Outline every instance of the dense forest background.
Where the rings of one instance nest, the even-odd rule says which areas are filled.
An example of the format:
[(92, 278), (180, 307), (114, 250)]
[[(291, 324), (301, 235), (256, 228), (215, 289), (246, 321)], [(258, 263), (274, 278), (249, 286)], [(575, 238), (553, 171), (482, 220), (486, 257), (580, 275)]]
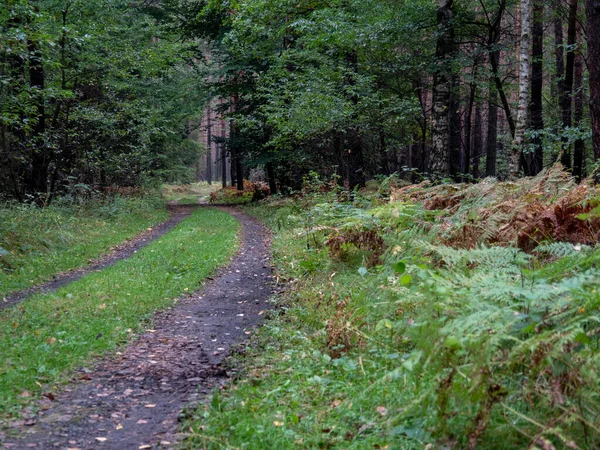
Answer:
[[(272, 191), (299, 188), (303, 176), (311, 170), (329, 176), (335, 173), (348, 188), (364, 185), (365, 179), (397, 172), (413, 182), (427, 177), (475, 180), (491, 175), (502, 179), (535, 174), (558, 161), (578, 179), (593, 174), (600, 149), (600, 3), (596, 0), (442, 0), (432, 1), (359, 0), (270, 0), (236, 1), (148, 0), (144, 1), (104, 0), (92, 3), (76, 0), (5, 0), (0, 13), (0, 191), (7, 197), (48, 203), (55, 194), (75, 193), (112, 186), (136, 186), (154, 179), (188, 181), (200, 174), (209, 180), (229, 177), (239, 187), (251, 167), (264, 167)], [(189, 137), (201, 131), (208, 145), (201, 146)], [(211, 122), (219, 120), (220, 133), (211, 133)]]

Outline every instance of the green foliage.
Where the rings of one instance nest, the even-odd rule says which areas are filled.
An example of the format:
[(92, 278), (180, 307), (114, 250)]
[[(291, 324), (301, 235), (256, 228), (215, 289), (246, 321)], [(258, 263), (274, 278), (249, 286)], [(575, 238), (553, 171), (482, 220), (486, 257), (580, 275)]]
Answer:
[(200, 148), (186, 140), (188, 119), (198, 116), (206, 99), (206, 92), (193, 59), (197, 52), (197, 45), (183, 42), (161, 22), (152, 17), (144, 7), (124, 0), (107, 0), (91, 3), (78, 0), (33, 2), (28, 0), (10, 0), (0, 15), (0, 191), (20, 201), (34, 196), (41, 204), (52, 200), (55, 193), (63, 193), (71, 184), (84, 183), (91, 186), (122, 185), (128, 186), (139, 185), (149, 176), (178, 181), (190, 181), (190, 167), (199, 156)]
[[(237, 362), (244, 370), (232, 388), (215, 394), (215, 402), (201, 406), (186, 427), (191, 426), (189, 448), (317, 447), (342, 448), (422, 448), (427, 445), (499, 449), (551, 445), (555, 448), (596, 448), (600, 443), (598, 361), (600, 250), (592, 247), (557, 243), (540, 246), (532, 255), (514, 247), (478, 246), (467, 249), (442, 244), (437, 234), (418, 224), (431, 219), (422, 204), (392, 203), (367, 210), (334, 203), (325, 203), (319, 195), (313, 205), (306, 197), (272, 209), (266, 205), (252, 210), (272, 224), (276, 232), (274, 246), (278, 279), (290, 281), (288, 292), (281, 298), (281, 311), (248, 347), (249, 357)], [(297, 238), (308, 229), (329, 231), (374, 216), (388, 248), (381, 264), (367, 270), (361, 260), (335, 258)], [(464, 207), (456, 206), (446, 220), (461, 222)]]

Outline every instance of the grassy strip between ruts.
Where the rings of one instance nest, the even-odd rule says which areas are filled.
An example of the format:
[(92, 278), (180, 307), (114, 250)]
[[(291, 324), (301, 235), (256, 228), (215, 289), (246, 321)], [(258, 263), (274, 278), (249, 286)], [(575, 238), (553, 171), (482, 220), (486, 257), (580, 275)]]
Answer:
[(168, 215), (163, 202), (157, 195), (144, 198), (113, 198), (109, 200), (90, 202), (80, 206), (65, 206), (57, 205), (41, 210), (33, 206), (0, 205), (0, 302), (3, 295), (46, 281), (54, 274), (83, 266), (91, 259), (106, 253), (113, 246), (140, 233), (147, 228), (167, 219)]
[(150, 321), (154, 312), (173, 304), (175, 299), (185, 293), (198, 289), (201, 282), (231, 257), (236, 248), (235, 242), (239, 225), (234, 218), (223, 212), (210, 209), (199, 209), (168, 234), (141, 250), (134, 256), (100, 272), (94, 273), (51, 294), (34, 296), (16, 307), (0, 312), (0, 390), (0, 419), (16, 414), (23, 405), (46, 389), (52, 389), (52, 385), (63, 380), (66, 372), (123, 343)]

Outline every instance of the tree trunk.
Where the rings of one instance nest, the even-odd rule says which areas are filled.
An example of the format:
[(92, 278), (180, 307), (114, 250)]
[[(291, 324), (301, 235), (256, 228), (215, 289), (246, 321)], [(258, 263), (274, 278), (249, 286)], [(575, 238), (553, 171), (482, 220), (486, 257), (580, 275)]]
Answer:
[(520, 65), (519, 88), (519, 102), (515, 132), (510, 154), (509, 163), (509, 175), (514, 178), (518, 175), (520, 168), (520, 164), (521, 154), (524, 143), (525, 133), (528, 123), (528, 110), (530, 97), (529, 92), (530, 85), (531, 53), (532, 36), (531, 35), (531, 0), (521, 0), (521, 14)]
[(471, 148), (473, 155), (473, 167), (472, 174), (474, 179), (478, 179), (480, 176), (479, 167), (482, 148), (483, 143), (482, 126), (482, 110), (481, 103), (479, 100), (477, 104), (476, 104), (472, 138), (471, 143)]
[(223, 143), (221, 143), (221, 184), (223, 189), (226, 188), (227, 184), (227, 158), (226, 145)]
[(558, 105), (559, 113), (562, 106), (561, 102), (564, 94), (564, 74), (565, 70), (564, 61), (564, 36), (562, 18), (560, 13), (561, 5), (561, 0), (556, 0), (554, 3), (555, 12), (556, 16), (553, 23), (555, 38), (555, 50), (556, 72), (556, 87), (558, 91), (556, 97), (558, 100)]
[(453, 0), (438, 0), (437, 19), (438, 35), (436, 46), (436, 63), (438, 67), (434, 73), (433, 82), (432, 146), (431, 153), (430, 169), (433, 174), (444, 176), (450, 173), (450, 149), (451, 145), (450, 118), (452, 95), (452, 64), (454, 45), (454, 29), (452, 24), (453, 10)]
[(590, 96), (590, 107), (593, 149), (595, 161), (600, 159), (600, 0), (586, 0), (586, 4), (587, 26), (586, 26), (588, 46), (588, 62), (589, 74)]
[[(579, 50), (575, 56), (574, 67), (574, 89), (575, 93), (574, 100), (574, 113), (573, 122), (575, 127), (580, 127), (583, 117), (583, 106), (584, 102), (583, 91), (583, 73), (584, 65), (583, 58)], [(585, 145), (583, 139), (576, 139), (574, 147), (573, 174), (579, 182), (583, 178)]]
[(271, 195), (277, 194), (277, 185), (275, 177), (273, 164), (274, 163), (270, 162), (266, 164), (266, 169), (269, 185)]
[(495, 86), (491, 82), (489, 87), (488, 110), (487, 134), (486, 149), (486, 176), (490, 177), (496, 175), (497, 149), (498, 121), (498, 109), (497, 104), (498, 96), (498, 92)]
[[(45, 99), (44, 100), (45, 78), (42, 53), (37, 42), (32, 39), (28, 39), (27, 48), (28, 46), (29, 72), (30, 86), (35, 104), (35, 120), (30, 137), (31, 153), (31, 172), (29, 182), (29, 186), (32, 194), (47, 194), (48, 188), (48, 173), (49, 161), (44, 140), (44, 134), (46, 130)], [(37, 6), (34, 10), (38, 12)]]
[[(543, 22), (544, 5), (543, 0), (534, 0), (533, 9), (533, 22), (532, 33), (533, 37), (532, 48), (532, 67), (531, 90), (531, 102), (530, 106), (531, 128), (536, 131), (540, 131), (544, 129), (543, 114)], [(540, 136), (535, 136), (532, 140), (534, 150), (526, 155), (525, 175), (532, 176), (536, 175), (543, 169), (543, 150), (542, 141)]]
[[(365, 187), (364, 161), (361, 135), (359, 127), (354, 127), (348, 131), (347, 135), (350, 140), (348, 151), (344, 151), (348, 188), (352, 190), (357, 187)], [(358, 73), (358, 55), (355, 51), (345, 53), (345, 61), (350, 71), (351, 75), (346, 76), (344, 82), (344, 86), (353, 86), (357, 83), (355, 77)], [(359, 98), (354, 94), (346, 94), (352, 102), (355, 107), (359, 104)]]
[(206, 130), (207, 136), (207, 146), (206, 169), (206, 178), (209, 185), (212, 185), (212, 181), (213, 175), (212, 171), (213, 167), (212, 154), (212, 116), (211, 118), (212, 112), (211, 106), (209, 103), (207, 122)]
[[(563, 94), (560, 100), (563, 131), (572, 126), (572, 103), (574, 76), (574, 71), (575, 53), (577, 18), (578, 0), (569, 0), (568, 36), (567, 41), (568, 46), (564, 79), (564, 87)], [(571, 156), (570, 145), (567, 139), (563, 139), (561, 158), (562, 165), (567, 169), (571, 169)]]

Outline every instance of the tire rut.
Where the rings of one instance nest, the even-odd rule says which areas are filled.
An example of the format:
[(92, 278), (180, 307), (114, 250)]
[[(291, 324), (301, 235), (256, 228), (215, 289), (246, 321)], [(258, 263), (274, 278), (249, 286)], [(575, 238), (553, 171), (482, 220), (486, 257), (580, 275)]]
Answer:
[(115, 246), (111, 252), (93, 260), (90, 264), (81, 268), (68, 271), (54, 276), (52, 280), (26, 289), (14, 292), (0, 298), (0, 310), (17, 305), (33, 295), (40, 293), (51, 293), (64, 286), (80, 279), (91, 272), (103, 270), (113, 265), (119, 261), (130, 257), (136, 252), (166, 234), (190, 215), (193, 207), (187, 206), (168, 205), (168, 207), (171, 217), (166, 221), (156, 225), (141, 233), (129, 240)]
[(270, 233), (260, 222), (233, 208), (219, 208), (235, 216), (242, 226), (240, 250), (227, 267), (195, 293), (183, 297), (170, 309), (157, 314), (153, 330), (148, 330), (128, 346), (112, 356), (101, 359), (91, 371), (79, 371), (69, 385), (61, 391), (45, 397), (39, 402), (40, 411), (12, 424), (9, 433), (17, 436), (3, 441), (4, 448), (11, 449), (39, 448), (90, 449), (172, 448), (186, 436), (178, 433), (178, 419), (183, 408), (200, 400), (214, 388), (227, 382), (227, 373), (219, 365), (231, 352), (232, 345), (242, 341), (261, 320), (265, 310), (269, 308), (274, 286), (270, 262)]

